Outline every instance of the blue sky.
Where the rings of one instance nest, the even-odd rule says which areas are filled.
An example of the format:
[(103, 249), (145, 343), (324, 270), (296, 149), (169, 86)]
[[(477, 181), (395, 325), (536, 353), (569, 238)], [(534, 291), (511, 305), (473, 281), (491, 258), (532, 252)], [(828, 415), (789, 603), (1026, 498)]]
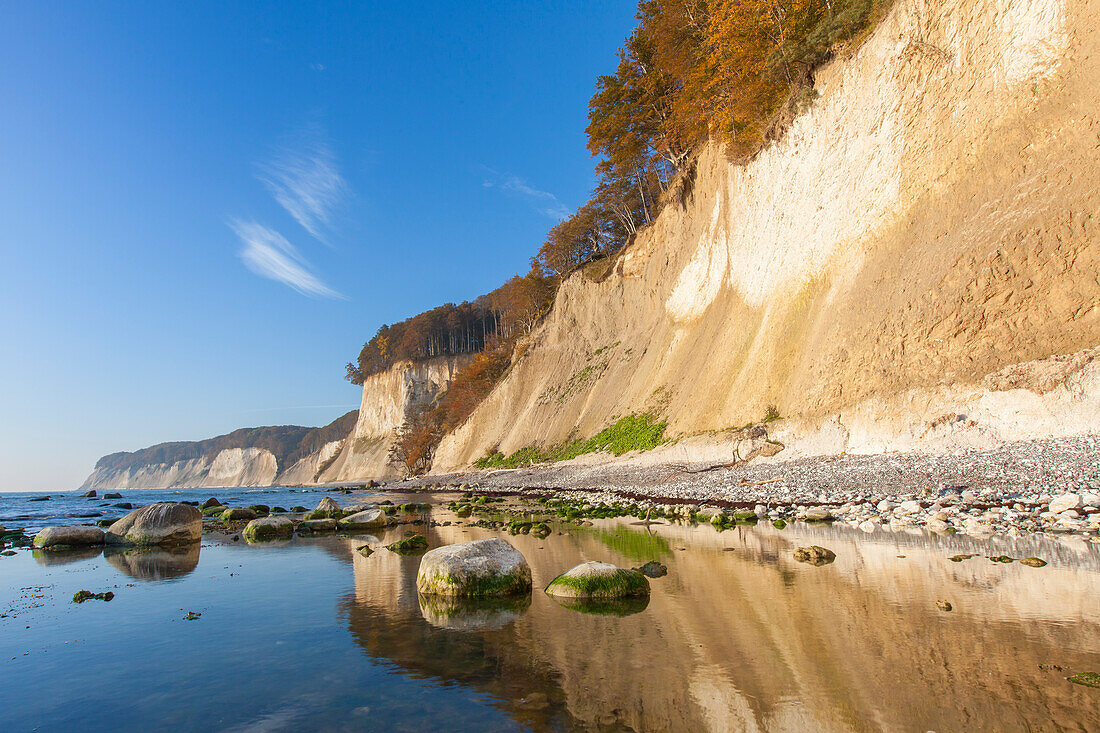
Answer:
[(586, 105), (597, 75), (614, 69), (617, 48), (633, 24), (634, 2), (249, 3), (220, 1), (187, 3), (33, 2), (0, 5), (0, 344), (0, 490), (53, 490), (76, 487), (101, 454), (166, 441), (200, 439), (245, 426), (283, 424), (321, 425), (358, 405), (358, 389), (342, 380), (344, 366), (379, 326), (444, 302), (474, 298), (522, 270), (557, 216), (584, 202), (593, 183), (593, 161), (585, 150)]

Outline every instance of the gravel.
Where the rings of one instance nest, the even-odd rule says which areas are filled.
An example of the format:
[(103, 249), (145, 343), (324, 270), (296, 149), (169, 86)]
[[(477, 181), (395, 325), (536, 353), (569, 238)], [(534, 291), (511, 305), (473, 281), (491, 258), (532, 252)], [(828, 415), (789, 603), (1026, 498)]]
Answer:
[(601, 465), (551, 465), (515, 470), (445, 476), (432, 476), (388, 485), (396, 489), (467, 483), (481, 491), (551, 490), (555, 493), (581, 493), (592, 500), (610, 501), (625, 498), (663, 504), (705, 503), (712, 506), (753, 508), (762, 503), (770, 518), (803, 516), (811, 506), (830, 505), (836, 518), (865, 528), (867, 522), (900, 526), (919, 526), (978, 534), (1029, 531), (1050, 531), (1080, 534), (1096, 540), (1100, 510), (1087, 506), (1074, 517), (1045, 511), (1051, 499), (1067, 493), (1100, 493), (1100, 437), (1079, 437), (1015, 442), (990, 450), (969, 450), (937, 455), (905, 453), (807, 458), (706, 471), (708, 464), (676, 465), (640, 465), (623, 462)]

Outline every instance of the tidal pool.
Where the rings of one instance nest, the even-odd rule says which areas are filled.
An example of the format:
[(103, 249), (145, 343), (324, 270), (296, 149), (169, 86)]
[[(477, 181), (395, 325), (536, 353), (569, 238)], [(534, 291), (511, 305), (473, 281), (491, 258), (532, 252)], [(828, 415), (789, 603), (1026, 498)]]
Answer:
[[(482, 604), (417, 597), (415, 579), (419, 558), (398, 556), (381, 547), (413, 530), (426, 534), (432, 546), (503, 534), (474, 526), (436, 505), (430, 518), (462, 525), (397, 527), (372, 536), (302, 538), (256, 546), (213, 535), (189, 551), (45, 553), (25, 551), (0, 559), (0, 730), (436, 730), (835, 731), (1100, 730), (1100, 689), (1071, 684), (1066, 676), (1100, 669), (1100, 559), (1095, 546), (1051, 537), (988, 541), (910, 532), (865, 534), (849, 528), (794, 524), (780, 531), (764, 524), (719, 532), (709, 525), (641, 524), (633, 520), (600, 520), (589, 526), (557, 524), (549, 538), (503, 535), (529, 559), (536, 588), (530, 597)], [(541, 592), (553, 576), (587, 559), (630, 567), (655, 559), (668, 566), (668, 576), (652, 579), (649, 602), (593, 607), (562, 605)], [(836, 552), (836, 561), (819, 567), (793, 560), (793, 549), (816, 544)], [(989, 561), (997, 555), (1042, 557), (1049, 565), (1038, 568)], [(115, 592), (113, 601), (70, 602), (80, 589)], [(356, 550), (366, 543), (377, 549), (367, 557)]]

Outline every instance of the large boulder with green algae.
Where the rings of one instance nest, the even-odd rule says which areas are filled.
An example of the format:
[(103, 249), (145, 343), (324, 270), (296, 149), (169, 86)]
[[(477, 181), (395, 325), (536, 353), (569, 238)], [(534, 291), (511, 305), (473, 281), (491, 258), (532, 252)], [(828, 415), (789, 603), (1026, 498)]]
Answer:
[(338, 521), (338, 525), (341, 530), (366, 530), (386, 527), (391, 521), (381, 509), (368, 509), (353, 514)]
[(417, 589), (420, 594), (474, 598), (483, 598), (507, 596), (530, 592), (531, 586), (531, 569), (522, 554), (502, 538), (491, 538), (455, 544), (434, 549), (425, 554), (421, 560), (417, 578)]
[(269, 516), (251, 520), (242, 532), (244, 539), (248, 542), (259, 542), (276, 539), (292, 537), (294, 530), (294, 524), (290, 519), (280, 516)]
[(335, 532), (337, 529), (337, 522), (333, 519), (317, 519), (313, 520), (306, 520), (299, 523), (297, 527), (299, 534), (313, 534)]
[(596, 600), (608, 600), (648, 596), (650, 591), (648, 580), (641, 572), (622, 568), (609, 563), (589, 561), (580, 564), (553, 579), (544, 591), (549, 595), (562, 598)]
[(219, 516), (224, 521), (240, 521), (256, 519), (258, 515), (252, 508), (235, 507), (233, 508), (226, 508)]
[(323, 497), (316, 508), (306, 516), (306, 520), (333, 519), (339, 519), (344, 514), (338, 503), (330, 497)]
[(105, 534), (99, 527), (85, 526), (63, 526), (44, 528), (34, 537), (33, 544), (35, 548), (56, 550), (101, 545), (105, 544)]
[(106, 544), (147, 546), (164, 545), (185, 545), (200, 541), (202, 533), (202, 514), (196, 507), (178, 503), (156, 503), (133, 510), (110, 526), (105, 536)]

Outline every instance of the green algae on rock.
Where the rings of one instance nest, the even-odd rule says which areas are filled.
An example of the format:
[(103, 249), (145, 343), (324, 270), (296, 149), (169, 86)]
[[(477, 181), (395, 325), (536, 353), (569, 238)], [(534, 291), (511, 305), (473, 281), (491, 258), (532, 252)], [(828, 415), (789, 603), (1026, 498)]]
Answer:
[(336, 519), (326, 518), (324, 519), (308, 519), (300, 522), (297, 527), (298, 534), (310, 534), (334, 532), (338, 529)]
[(79, 604), (89, 600), (101, 600), (109, 602), (114, 598), (114, 593), (110, 591), (99, 593), (92, 593), (91, 591), (84, 589), (75, 593), (72, 598), (72, 602)]
[(622, 568), (608, 563), (592, 561), (580, 564), (556, 577), (547, 586), (545, 591), (548, 595), (565, 598), (605, 600), (633, 597), (648, 596), (650, 591), (648, 580), (641, 572)]
[(242, 533), (245, 540), (251, 543), (289, 537), (293, 535), (294, 525), (288, 518), (277, 516), (270, 516), (251, 520)]
[(806, 547), (800, 547), (795, 550), (793, 554), (795, 560), (817, 566), (821, 566), (832, 563), (836, 557), (835, 552), (823, 547), (814, 545)]
[(63, 526), (61, 527), (49, 527), (42, 530), (34, 537), (33, 544), (36, 549), (63, 550), (70, 548), (104, 545), (105, 541), (105, 532), (98, 527), (84, 526)]
[(413, 535), (406, 538), (387, 545), (387, 549), (397, 554), (411, 555), (424, 553), (428, 547), (428, 540), (422, 535)]
[(417, 577), (417, 589), (420, 594), (476, 598), (508, 596), (530, 592), (531, 586), (531, 570), (523, 555), (503, 538), (489, 538), (439, 547), (427, 553), (421, 561)]
[(1046, 566), (1047, 562), (1037, 557), (1027, 557), (1019, 560), (1020, 564), (1031, 567), (1038, 568)]
[(219, 517), (224, 521), (239, 521), (252, 520), (256, 519), (258, 515), (253, 509), (239, 507), (224, 509)]

